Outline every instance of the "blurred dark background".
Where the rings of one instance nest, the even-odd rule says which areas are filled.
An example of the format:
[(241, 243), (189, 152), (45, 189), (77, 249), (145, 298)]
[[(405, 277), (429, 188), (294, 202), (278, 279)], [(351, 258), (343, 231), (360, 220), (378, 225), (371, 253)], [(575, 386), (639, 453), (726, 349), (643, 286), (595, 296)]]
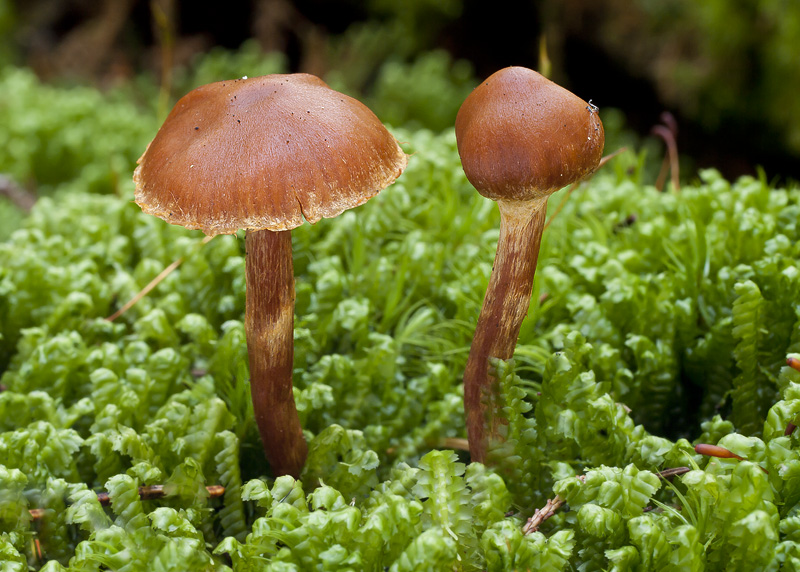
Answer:
[[(663, 111), (670, 111), (678, 121), (678, 149), (692, 168), (715, 166), (728, 177), (754, 173), (762, 165), (769, 177), (800, 180), (800, 3), (792, 0), (551, 0), (528, 1), (432, 0), (232, 0), (221, 2), (171, 0), (0, 0), (0, 64), (30, 67), (46, 82), (87, 82), (105, 89), (147, 74), (169, 85), (173, 99), (184, 86), (167, 69), (186, 67), (200, 55), (222, 48), (238, 51), (244, 43), (264, 53), (281, 53), (286, 71), (304, 71), (320, 75), (337, 87), (366, 98), (388, 88), (404, 91), (422, 90), (417, 97), (425, 99), (424, 86), (404, 85), (401, 77), (418, 77), (404, 72), (433, 50), (438, 59), (425, 61), (431, 78), (448, 75), (454, 99), (468, 92), (475, 83), (503, 66), (522, 65), (548, 72), (550, 77), (603, 109), (620, 108), (627, 130), (645, 139)], [(394, 124), (411, 119), (436, 130), (451, 125), (454, 106), (407, 112), (407, 117), (379, 117)], [(387, 63), (397, 66), (395, 83), (384, 81)]]

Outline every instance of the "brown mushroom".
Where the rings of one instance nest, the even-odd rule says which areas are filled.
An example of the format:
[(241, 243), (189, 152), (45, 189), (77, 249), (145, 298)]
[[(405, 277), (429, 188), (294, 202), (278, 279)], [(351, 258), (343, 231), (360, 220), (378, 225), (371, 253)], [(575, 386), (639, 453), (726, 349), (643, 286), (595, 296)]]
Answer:
[(294, 281), (290, 230), (306, 220), (312, 224), (362, 204), (393, 182), (403, 172), (408, 158), (375, 115), (360, 102), (329, 88), (321, 79), (305, 74), (268, 76), (213, 83), (196, 89), (179, 100), (140, 159), (134, 174), (135, 200), (144, 212), (212, 236), (246, 229), (246, 330), (254, 411), (265, 452), (275, 475), (299, 475), (308, 453), (292, 394), (293, 351)]
[(532, 70), (520, 67), (508, 67), (493, 74), (469, 95), (459, 110), (455, 125), (458, 149), (467, 178), (482, 195), (497, 202), (501, 216), (501, 229), (494, 266), (476, 328), (464, 376), (465, 407), (468, 437), (472, 461), (486, 462), (489, 443), (502, 439), (500, 428), (503, 422), (497, 397), (497, 381), (490, 366), (489, 358), (510, 359), (513, 355), (522, 321), (527, 314), (545, 219), (547, 199), (552, 193), (582, 178), (597, 168), (603, 151), (604, 131), (595, 107)]

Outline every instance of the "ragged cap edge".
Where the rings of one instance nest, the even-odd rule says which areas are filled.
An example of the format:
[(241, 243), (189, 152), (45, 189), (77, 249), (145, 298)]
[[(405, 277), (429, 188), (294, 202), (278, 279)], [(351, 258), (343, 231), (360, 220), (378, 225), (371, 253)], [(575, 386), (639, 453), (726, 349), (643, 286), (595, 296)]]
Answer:
[[(221, 213), (218, 217), (207, 217), (204, 221), (193, 219), (180, 212), (175, 212), (165, 208), (156, 201), (150, 203), (145, 195), (145, 184), (141, 176), (147, 148), (138, 161), (138, 165), (134, 171), (133, 180), (135, 184), (134, 201), (144, 213), (160, 218), (168, 223), (178, 225), (191, 230), (200, 230), (209, 237), (224, 234), (233, 234), (240, 230), (266, 230), (279, 231), (290, 230), (303, 224), (305, 216), (274, 218), (264, 216), (233, 220)], [(373, 187), (374, 191), (367, 195), (362, 195), (351, 200), (334, 203), (323, 211), (321, 218), (335, 218), (345, 211), (362, 205), (395, 182), (408, 166), (408, 156), (397, 143), (396, 167)], [(314, 225), (320, 218), (307, 221)]]

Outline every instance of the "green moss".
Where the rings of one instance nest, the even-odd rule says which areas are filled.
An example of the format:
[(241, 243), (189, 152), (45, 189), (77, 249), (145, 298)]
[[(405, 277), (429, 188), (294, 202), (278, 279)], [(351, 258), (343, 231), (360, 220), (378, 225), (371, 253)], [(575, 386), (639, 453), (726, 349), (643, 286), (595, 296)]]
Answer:
[[(495, 205), (472, 190), (460, 167), (452, 130), (397, 129), (411, 162), (397, 182), (361, 208), (293, 231), (296, 279), (295, 396), (312, 451), (303, 481), (272, 477), (261, 452), (249, 402), (244, 334), (244, 257), (241, 237), (223, 236), (203, 245), (202, 236), (143, 214), (131, 203), (129, 183), (119, 186), (122, 196), (99, 194), (86, 173), (107, 160), (99, 150), (77, 144), (53, 181), (54, 197), (41, 199), (21, 227), (0, 244), (0, 468), (0, 556), (11, 566), (43, 567), (30, 540), (37, 533), (45, 550), (46, 570), (146, 569), (345, 570), (489, 569), (743, 569), (748, 564), (768, 569), (797, 555), (800, 446), (783, 430), (800, 412), (800, 373), (785, 366), (786, 355), (800, 349), (800, 190), (772, 188), (762, 180), (745, 178), (730, 183), (711, 170), (677, 194), (662, 194), (611, 164), (573, 194), (545, 233), (533, 297), (514, 361), (496, 363), (508, 425), (505, 444), (494, 450), (495, 470), (468, 463), (468, 456), (445, 451), (448, 438), (464, 437), (461, 375), (494, 255), (499, 219)], [(147, 296), (113, 323), (104, 320), (179, 256), (185, 261)], [(523, 520), (557, 493), (569, 502), (535, 534), (522, 535)], [(689, 441), (716, 441), (748, 460), (701, 459)], [(50, 164), (42, 142), (21, 147), (20, 161), (31, 173)], [(139, 500), (137, 486), (165, 483), (170, 495), (160, 500)], [(678, 465), (693, 469), (667, 486), (655, 474)], [(126, 157), (146, 131), (138, 124), (119, 152)], [(46, 524), (30, 524), (30, 507), (51, 510)], [(5, 79), (42, 90), (23, 72), (9, 72)], [(209, 498), (206, 485), (224, 484), (223, 498)], [(93, 489), (109, 491), (111, 507), (102, 508)], [(623, 161), (639, 164), (641, 157), (629, 151)]]

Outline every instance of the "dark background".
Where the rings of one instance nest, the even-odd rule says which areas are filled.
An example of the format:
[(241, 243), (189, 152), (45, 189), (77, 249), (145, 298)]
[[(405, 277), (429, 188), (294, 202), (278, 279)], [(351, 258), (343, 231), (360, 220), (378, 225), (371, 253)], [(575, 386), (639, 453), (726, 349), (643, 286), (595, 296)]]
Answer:
[[(629, 129), (646, 138), (664, 110), (677, 117), (678, 147), (693, 169), (714, 166), (730, 178), (753, 173), (762, 165), (770, 178), (800, 179), (800, 10), (800, 3), (775, 0), (729, 2), (721, 0), (544, 0), (527, 2), (464, 0), (257, 0), (214, 2), (175, 0), (0, 0), (5, 60), (11, 64), (29, 66), (47, 81), (89, 82), (102, 87), (119, 83), (142, 73), (160, 74), (163, 66), (189, 65), (193, 58), (217, 46), (234, 49), (253, 37), (265, 52), (279, 51), (286, 55), (290, 71), (305, 71), (325, 77), (333, 70), (347, 70), (355, 93), (369, 93), (377, 69), (386, 60), (410, 61), (431, 49), (444, 49), (456, 60), (469, 60), (476, 82), (504, 66), (518, 64), (538, 69), (545, 53), (551, 65), (551, 78), (601, 107), (622, 109)], [(359, 49), (358, 37), (380, 38), (373, 49)]]

